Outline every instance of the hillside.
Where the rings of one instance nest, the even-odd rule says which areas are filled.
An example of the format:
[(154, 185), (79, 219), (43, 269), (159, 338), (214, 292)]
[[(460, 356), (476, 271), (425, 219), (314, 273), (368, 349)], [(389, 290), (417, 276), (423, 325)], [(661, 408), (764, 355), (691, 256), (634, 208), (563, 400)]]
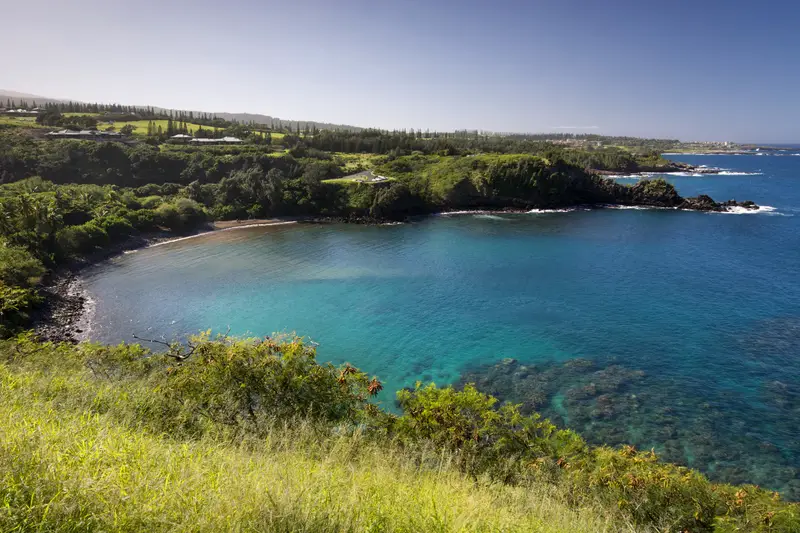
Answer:
[(694, 471), (659, 463), (650, 452), (590, 448), (571, 431), (558, 430), (539, 417), (524, 417), (512, 406), (501, 406), (468, 386), (462, 392), (430, 386), (400, 393), (401, 416), (386, 414), (365, 400), (382, 388), (379, 381), (347, 365), (337, 368), (316, 363), (314, 350), (295, 337), (240, 340), (206, 335), (156, 356), (137, 345), (112, 347), (39, 344), (26, 337), (0, 343), (0, 468), (0, 530), (46, 531), (239, 531), (243, 530), (316, 531), (516, 531), (564, 532), (639, 531), (798, 531), (800, 516), (797, 506), (780, 502), (774, 494), (756, 488), (713, 485)]

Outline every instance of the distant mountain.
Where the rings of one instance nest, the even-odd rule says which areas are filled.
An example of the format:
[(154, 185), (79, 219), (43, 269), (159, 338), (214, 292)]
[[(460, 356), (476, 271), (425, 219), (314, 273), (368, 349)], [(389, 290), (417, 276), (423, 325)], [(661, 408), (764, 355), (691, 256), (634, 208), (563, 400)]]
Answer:
[(31, 104), (34, 100), (38, 104), (54, 102), (63, 102), (68, 100), (58, 99), (15, 91), (0, 89), (0, 106), (4, 105), (7, 100), (13, 100), (17, 103), (21, 101), (26, 101)]
[(35, 95), (27, 93), (23, 93), (15, 91), (0, 89), (0, 96), (6, 97), (26, 99), (41, 99), (46, 100), (49, 98), (38, 95)]
[[(280, 123), (283, 128), (297, 129), (298, 123), (301, 129), (316, 127), (318, 129), (338, 129), (350, 131), (359, 131), (365, 128), (350, 125), (336, 124), (313, 121), (297, 120), (288, 120), (261, 114), (245, 113), (214, 112), (191, 110), (196, 114), (203, 113), (216, 116), (225, 120), (270, 125)], [(15, 91), (0, 89), (0, 107), (4, 105), (8, 99), (16, 102), (25, 101), (30, 104), (34, 101), (38, 104), (54, 102), (68, 102), (68, 99), (59, 99)], [(134, 105), (138, 108), (151, 108), (157, 111), (175, 112), (182, 111), (186, 113), (190, 111), (142, 105)]]

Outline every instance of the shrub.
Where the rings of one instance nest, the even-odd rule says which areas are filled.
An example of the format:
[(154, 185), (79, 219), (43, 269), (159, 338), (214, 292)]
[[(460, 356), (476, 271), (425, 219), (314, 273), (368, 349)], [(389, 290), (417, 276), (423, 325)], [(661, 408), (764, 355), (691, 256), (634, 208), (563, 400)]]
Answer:
[(126, 219), (119, 216), (110, 215), (99, 219), (95, 219), (94, 224), (105, 231), (111, 240), (117, 240), (129, 236), (134, 233), (134, 228), (129, 220)]
[(28, 318), (28, 311), (35, 305), (41, 302), (41, 298), (31, 289), (27, 289), (11, 286), (0, 280), (0, 338), (5, 338), (27, 322)]
[(238, 340), (220, 336), (213, 340), (207, 332), (190, 340), (188, 346), (173, 344), (166, 353), (148, 357), (137, 345), (112, 347), (94, 346), (87, 348), (86, 359), (92, 369), (104, 377), (147, 379), (150, 387), (159, 391), (159, 401), (139, 408), (139, 414), (148, 425), (174, 434), (179, 431), (196, 436), (216, 427), (238, 435), (264, 435), (275, 421), (299, 417), (325, 423), (354, 422), (361, 420), (366, 411), (368, 397), (380, 390), (380, 383), (348, 365), (339, 368), (316, 362), (316, 350), (297, 337)]
[(197, 226), (206, 221), (206, 215), (201, 206), (196, 202), (187, 198), (180, 198), (173, 203), (163, 204), (156, 209), (155, 214), (155, 218), (158, 224), (176, 231), (183, 231)]
[(13, 286), (29, 287), (37, 283), (46, 270), (41, 262), (32, 255), (29, 251), (22, 247), (17, 246), (13, 246), (0, 242), (0, 282), (4, 282), (6, 285)]
[(63, 228), (56, 233), (56, 240), (59, 250), (63, 256), (69, 257), (89, 253), (96, 247), (108, 243), (108, 234), (93, 221), (78, 226), (71, 226)]
[(140, 199), (140, 204), (143, 209), (155, 209), (161, 205), (164, 201), (163, 197), (156, 195), (147, 196)]
[(451, 388), (437, 388), (434, 384), (424, 387), (418, 384), (415, 391), (406, 390), (398, 392), (398, 400), (404, 414), (396, 422), (393, 429), (401, 440), (427, 440), (456, 454), (460, 467), (471, 475), (488, 474), (505, 482), (514, 482), (536, 473), (526, 465), (533, 464), (553, 466), (564, 460), (563, 456), (584, 453), (586, 444), (572, 431), (558, 429), (547, 420), (541, 419), (539, 415), (523, 416), (516, 405), (507, 404), (497, 407), (495, 398), (481, 393), (471, 385), (467, 385), (462, 392)]
[(800, 530), (800, 513), (796, 505), (780, 505), (778, 495), (752, 487), (736, 487), (712, 484), (701, 474), (690, 469), (658, 461), (654, 453), (640, 453), (630, 446), (617, 451), (604, 447), (591, 449), (574, 432), (557, 429), (537, 414), (527, 417), (521, 415), (517, 406), (510, 404), (498, 406), (495, 398), (481, 393), (469, 384), (462, 391), (430, 385), (423, 388), (418, 384), (415, 391), (403, 390), (397, 395), (404, 415), (391, 423), (392, 433), (402, 442), (409, 444), (425, 441), (453, 453), (460, 468), (473, 475), (485, 474), (504, 483), (518, 483), (527, 480), (549, 481), (559, 487), (574, 505), (595, 505), (614, 510), (623, 520), (665, 531), (713, 531), (716, 525), (726, 531), (780, 531), (791, 532)]

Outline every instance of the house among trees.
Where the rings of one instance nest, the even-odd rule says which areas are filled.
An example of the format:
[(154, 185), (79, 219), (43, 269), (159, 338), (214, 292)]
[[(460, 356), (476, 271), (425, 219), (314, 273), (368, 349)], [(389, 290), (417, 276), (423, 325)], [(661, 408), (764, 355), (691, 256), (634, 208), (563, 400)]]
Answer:
[(240, 139), (235, 137), (228, 136), (220, 138), (196, 138), (191, 135), (183, 134), (177, 134), (169, 137), (168, 142), (172, 144), (189, 144), (197, 146), (202, 145), (228, 145), (241, 144), (244, 142)]
[(122, 140), (126, 138), (123, 134), (116, 132), (92, 130), (84, 130), (76, 131), (64, 129), (65, 130), (50, 132), (45, 135), (49, 139), (76, 139), (83, 140), (106, 141)]
[(185, 134), (177, 134), (169, 137), (169, 142), (175, 144), (187, 144), (194, 139), (191, 135)]
[(16, 116), (28, 117), (37, 116), (39, 113), (38, 107), (37, 109), (30, 109), (32, 110), (19, 108), (17, 109), (8, 109), (3, 111), (4, 114)]

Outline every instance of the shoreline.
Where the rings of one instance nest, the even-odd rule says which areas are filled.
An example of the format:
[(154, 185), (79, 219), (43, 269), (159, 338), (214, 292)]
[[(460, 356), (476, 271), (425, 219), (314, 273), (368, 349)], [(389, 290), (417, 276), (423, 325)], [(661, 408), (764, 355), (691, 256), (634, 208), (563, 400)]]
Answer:
[(133, 236), (125, 241), (95, 252), (80, 260), (76, 260), (59, 266), (45, 275), (39, 288), (39, 292), (43, 299), (42, 304), (31, 312), (31, 328), (42, 341), (79, 343), (88, 340), (87, 334), (91, 328), (91, 316), (88, 308), (92, 301), (82, 283), (80, 274), (87, 269), (124, 254), (216, 233), (240, 229), (304, 223), (348, 223), (369, 224), (400, 223), (396, 221), (379, 221), (365, 218), (319, 217), (278, 217), (267, 219), (257, 219), (209, 222), (189, 233), (181, 234), (162, 232)]
[(88, 334), (91, 329), (91, 298), (82, 284), (80, 274), (86, 269), (123, 254), (221, 232), (243, 229), (305, 223), (310, 224), (345, 223), (364, 225), (394, 225), (430, 217), (476, 214), (532, 214), (559, 213), (599, 209), (669, 209), (673, 210), (724, 213), (747, 212), (757, 213), (762, 211), (762, 207), (749, 202), (743, 204), (732, 201), (711, 204), (712, 199), (699, 197), (695, 199), (684, 199), (685, 206), (666, 206), (635, 204), (584, 204), (580, 205), (518, 208), (508, 207), (477, 206), (473, 209), (456, 209), (410, 215), (401, 220), (364, 217), (309, 216), (223, 221), (210, 222), (190, 233), (180, 234), (162, 232), (132, 237), (107, 249), (100, 250), (80, 260), (63, 265), (45, 275), (39, 291), (43, 298), (43, 304), (31, 313), (32, 330), (43, 341), (79, 343), (88, 340)]

